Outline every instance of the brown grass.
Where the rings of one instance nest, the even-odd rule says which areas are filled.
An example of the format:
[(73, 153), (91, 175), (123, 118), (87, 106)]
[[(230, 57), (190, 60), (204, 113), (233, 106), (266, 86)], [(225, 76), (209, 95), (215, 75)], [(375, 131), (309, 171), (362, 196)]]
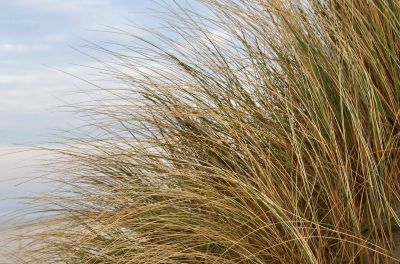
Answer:
[(70, 147), (57, 150), (61, 158), (56, 167), (68, 175), (66, 192), (47, 199), (53, 216), (45, 219), (46, 228), (27, 237), (26, 259), (21, 256), (20, 263), (322, 263), (397, 263), (399, 256), (399, 184), (400, 40), (400, 2), (393, 0), (312, 0), (308, 1), (248, 0), (211, 0), (204, 3), (213, 14), (207, 18), (183, 8), (175, 13), (176, 22), (167, 34), (152, 33), (160, 39), (153, 42), (119, 31), (136, 41), (118, 48), (101, 50), (117, 59), (118, 63), (107, 68), (108, 75), (125, 87), (108, 91), (110, 95), (105, 104), (97, 103), (87, 111), (94, 133), (72, 140)]

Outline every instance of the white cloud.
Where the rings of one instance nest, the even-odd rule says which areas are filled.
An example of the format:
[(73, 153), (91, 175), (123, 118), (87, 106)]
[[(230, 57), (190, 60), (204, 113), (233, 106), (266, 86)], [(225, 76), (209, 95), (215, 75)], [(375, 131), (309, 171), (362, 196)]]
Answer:
[(105, 4), (106, 2), (102, 0), (70, 0), (66, 1), (52, 0), (38, 0), (34, 1), (30, 0), (14, 0), (14, 4), (19, 7), (24, 8), (30, 9), (30, 10), (42, 13), (60, 13), (64, 14), (69, 13), (74, 13), (82, 11), (88, 12), (91, 9), (96, 8)]
[(31, 65), (26, 66), (27, 68), (12, 74), (0, 74), (0, 114), (11, 111), (23, 112), (48, 111), (57, 106), (61, 106), (67, 102), (70, 103), (80, 100), (79, 95), (73, 95), (73, 92), (90, 88), (88, 83), (79, 80), (73, 76), (81, 77), (89, 81), (92, 75), (97, 71), (91, 68), (97, 68), (101, 67), (98, 63), (87, 64), (88, 67), (78, 66), (70, 66), (58, 67), (59, 70), (42, 67), (40, 70), (33, 70), (35, 67)]
[(31, 45), (12, 43), (0, 43), (0, 54), (4, 53), (5, 54), (9, 55), (10, 53), (15, 54), (20, 54), (30, 52), (39, 51), (43, 51), (49, 48), (48, 46), (40, 45), (41, 46), (35, 45)]

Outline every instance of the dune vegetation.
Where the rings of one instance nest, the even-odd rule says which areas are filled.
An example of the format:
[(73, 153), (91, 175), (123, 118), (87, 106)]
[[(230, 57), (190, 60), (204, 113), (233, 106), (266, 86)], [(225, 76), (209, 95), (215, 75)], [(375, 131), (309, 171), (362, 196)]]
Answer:
[(105, 67), (103, 72), (111, 79), (120, 83), (120, 88), (101, 90), (109, 96), (77, 110), (85, 115), (90, 132), (74, 138), (64, 147), (54, 149), (57, 160), (49, 167), (68, 176), (62, 180), (64, 188), (46, 197), (46, 203), (37, 208), (50, 213), (34, 223), (38, 228), (23, 237), (26, 245), (16, 256), (16, 263), (281, 263), (398, 263), (400, 256), (400, 151), (400, 2), (396, 0), (204, 0), (205, 13), (185, 8), (175, 9), (167, 31), (150, 31), (155, 42), (120, 29), (113, 32), (129, 37), (130, 42), (111, 49), (96, 46), (98, 50), (114, 58), (116, 62)]

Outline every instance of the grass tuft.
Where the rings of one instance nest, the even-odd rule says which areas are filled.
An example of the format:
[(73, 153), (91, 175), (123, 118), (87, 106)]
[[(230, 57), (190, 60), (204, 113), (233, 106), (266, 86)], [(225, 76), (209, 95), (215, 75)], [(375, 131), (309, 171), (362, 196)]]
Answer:
[(97, 47), (118, 62), (107, 66), (107, 76), (121, 84), (121, 89), (109, 89), (107, 100), (85, 110), (91, 120), (92, 134), (73, 139), (67, 147), (55, 150), (61, 156), (54, 168), (68, 175), (63, 192), (47, 198), (50, 215), (37, 224), (47, 226), (25, 237), (29, 245), (20, 263), (328, 263), (398, 263), (400, 256), (400, 183), (399, 178), (400, 148), (400, 2), (393, 0), (283, 0), (209, 0), (202, 3), (209, 11), (208, 17), (182, 7), (174, 10), (175, 23), (170, 23), (168, 33), (154, 32), (150, 41), (121, 30), (113, 31), (130, 37), (131, 43), (111, 49)]

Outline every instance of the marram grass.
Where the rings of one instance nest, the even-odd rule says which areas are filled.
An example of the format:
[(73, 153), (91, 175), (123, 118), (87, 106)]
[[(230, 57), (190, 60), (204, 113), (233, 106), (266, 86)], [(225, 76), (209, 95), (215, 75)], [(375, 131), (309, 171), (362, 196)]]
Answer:
[(281, 263), (398, 263), (400, 255), (400, 151), (400, 2), (396, 0), (210, 0), (203, 3), (213, 13), (207, 18), (185, 8), (178, 12), (176, 22), (166, 34), (152, 32), (159, 39), (153, 42), (131, 35), (134, 42), (112, 50), (102, 49), (117, 60), (117, 66), (107, 68), (107, 75), (125, 86), (111, 91), (106, 103), (96, 105), (87, 110), (95, 133), (77, 138), (67, 147), (58, 150), (59, 162), (53, 166), (68, 175), (65, 185), (69, 191), (47, 198), (50, 215), (36, 224), (43, 227), (24, 237), (27, 244), (24, 251), (17, 255), (19, 263)]

